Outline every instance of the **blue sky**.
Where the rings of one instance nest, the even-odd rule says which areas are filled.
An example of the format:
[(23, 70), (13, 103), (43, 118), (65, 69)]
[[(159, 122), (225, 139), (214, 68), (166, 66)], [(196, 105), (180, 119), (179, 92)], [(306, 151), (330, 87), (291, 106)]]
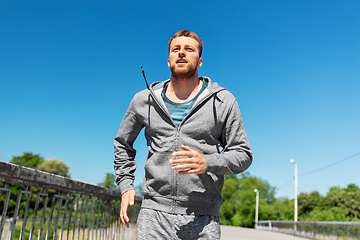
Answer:
[[(189, 29), (197, 33), (204, 42), (203, 65), (198, 74), (208, 76), (230, 90), (238, 100), (254, 153), (254, 161), (249, 170), (250, 174), (265, 180), (278, 189), (276, 196), (293, 198), (294, 192), (293, 182), (294, 166), (288, 160), (293, 159), (298, 162), (299, 192), (309, 193), (315, 189), (324, 195), (332, 185), (345, 187), (350, 183), (360, 184), (360, 110), (360, 1), (352, 1), (173, 1), (16, 1), (0, 0), (0, 160), (9, 161), (13, 155), (21, 155), (25, 152), (39, 154), (46, 159), (58, 158), (69, 165), (72, 178), (95, 184), (104, 181), (105, 173), (113, 171), (113, 139), (122, 118), (133, 95), (146, 87), (140, 70), (143, 65), (149, 82), (160, 81), (169, 78), (167, 43), (170, 37), (179, 29)], [(141, 184), (144, 173), (143, 168), (147, 152), (142, 133), (136, 143), (138, 167), (135, 184)], [(341, 160), (338, 164), (313, 172)]]

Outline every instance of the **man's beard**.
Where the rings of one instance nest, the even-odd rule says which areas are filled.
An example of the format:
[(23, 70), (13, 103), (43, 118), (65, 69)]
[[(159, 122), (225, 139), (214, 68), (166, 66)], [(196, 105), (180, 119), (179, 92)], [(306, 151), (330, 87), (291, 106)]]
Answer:
[(195, 66), (191, 65), (189, 65), (185, 68), (176, 68), (176, 65), (174, 65), (170, 67), (172, 75), (176, 78), (179, 79), (187, 79), (193, 77), (196, 73), (197, 68)]

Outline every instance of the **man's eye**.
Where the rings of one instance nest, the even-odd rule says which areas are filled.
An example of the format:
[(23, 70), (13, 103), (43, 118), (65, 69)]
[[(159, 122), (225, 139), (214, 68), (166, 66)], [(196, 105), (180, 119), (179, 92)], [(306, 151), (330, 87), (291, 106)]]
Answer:
[(187, 48), (188, 51), (194, 51), (193, 48)]

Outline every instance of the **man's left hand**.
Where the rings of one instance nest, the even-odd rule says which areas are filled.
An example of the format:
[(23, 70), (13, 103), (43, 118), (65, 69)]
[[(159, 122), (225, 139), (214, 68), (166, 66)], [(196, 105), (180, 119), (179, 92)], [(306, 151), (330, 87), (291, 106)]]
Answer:
[(177, 159), (170, 159), (169, 162), (171, 164), (175, 164), (172, 166), (172, 170), (179, 170), (178, 174), (180, 175), (193, 174), (201, 174), (205, 172), (207, 167), (207, 165), (205, 157), (196, 151), (192, 150), (191, 148), (187, 146), (181, 145), (181, 148), (185, 151), (179, 151), (172, 153), (173, 157), (177, 157)]

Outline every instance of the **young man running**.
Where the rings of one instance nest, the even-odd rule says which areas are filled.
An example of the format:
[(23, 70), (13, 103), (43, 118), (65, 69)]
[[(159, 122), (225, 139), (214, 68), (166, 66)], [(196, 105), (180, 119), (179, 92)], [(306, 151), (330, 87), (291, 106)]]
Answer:
[(169, 41), (169, 52), (168, 65), (171, 71), (171, 79), (151, 84), (150, 88), (137, 93), (132, 100), (122, 120), (114, 141), (114, 166), (117, 177), (116, 181), (120, 188), (122, 199), (120, 217), (123, 223), (128, 226), (129, 220), (127, 213), (128, 206), (134, 204), (135, 191), (133, 184), (136, 165), (134, 160), (136, 152), (132, 145), (143, 127), (144, 128), (149, 153), (145, 166), (145, 178), (143, 187), (144, 197), (137, 223), (137, 239), (220, 239), (219, 211), (222, 201), (222, 191), (225, 175), (241, 173), (249, 167), (252, 161), (251, 149), (236, 98), (227, 90), (207, 77), (198, 77), (198, 68), (202, 66), (202, 40), (193, 32), (186, 30), (180, 30)]

